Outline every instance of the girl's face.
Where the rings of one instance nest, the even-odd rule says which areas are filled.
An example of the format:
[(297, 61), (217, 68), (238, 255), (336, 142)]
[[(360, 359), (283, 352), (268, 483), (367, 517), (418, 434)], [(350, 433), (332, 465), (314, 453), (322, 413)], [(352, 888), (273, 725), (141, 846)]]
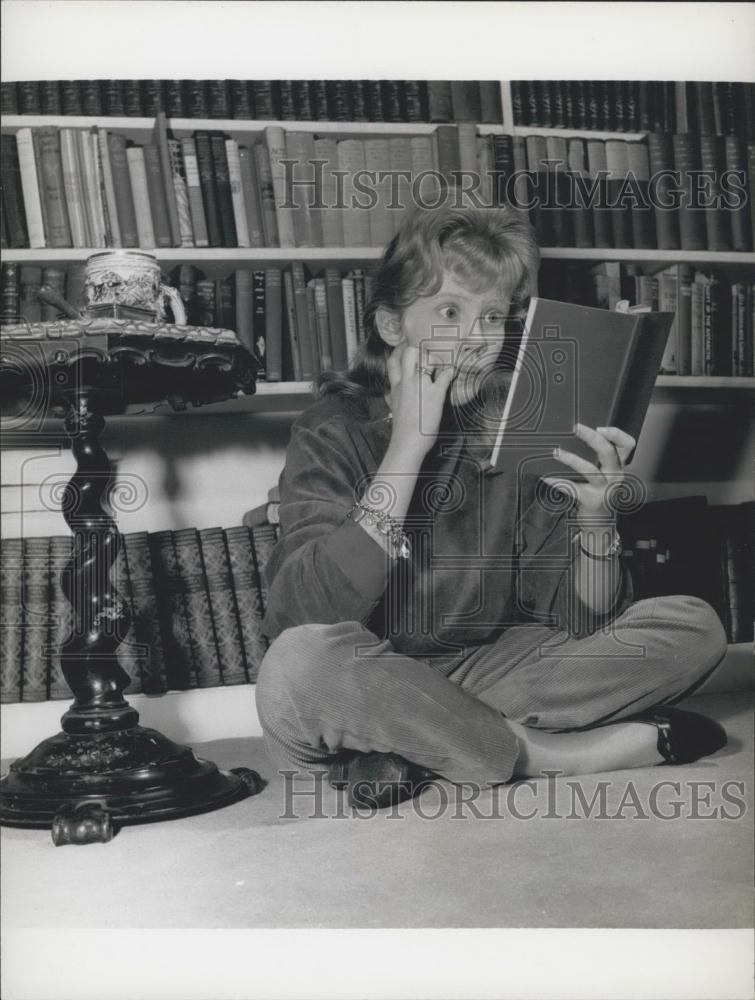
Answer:
[(404, 310), (400, 319), (402, 339), (420, 350), (420, 364), (441, 366), (454, 365), (456, 375), (450, 389), (450, 400), (455, 407), (468, 402), (479, 392), (485, 377), (499, 356), (504, 341), (504, 324), (511, 303), (498, 291), (476, 292), (464, 286), (448, 271), (444, 271), (443, 284), (436, 294), (418, 299)]

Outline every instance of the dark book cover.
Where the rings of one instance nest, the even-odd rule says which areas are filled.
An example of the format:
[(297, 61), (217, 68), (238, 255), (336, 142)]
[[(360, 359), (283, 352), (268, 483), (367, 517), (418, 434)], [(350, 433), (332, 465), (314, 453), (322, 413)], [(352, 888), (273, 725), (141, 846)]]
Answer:
[(183, 118), (187, 117), (184, 95), (184, 89), (182, 81), (177, 79), (168, 79), (163, 82), (163, 91), (166, 117), (170, 119)]
[(210, 133), (206, 131), (198, 131), (194, 134), (200, 183), (207, 227), (209, 246), (214, 247), (220, 247), (224, 245), (215, 180), (215, 175), (210, 143)]
[(282, 289), (282, 273), (280, 268), (266, 268), (265, 273), (265, 375), (266, 381), (282, 381), (282, 342), (283, 320)]
[(395, 80), (384, 80), (381, 84), (384, 119), (388, 122), (401, 122), (404, 120), (402, 111), (400, 82)]
[(542, 127), (550, 128), (553, 127), (553, 81), (543, 80), (539, 82), (539, 98), (538, 121)]
[(325, 270), (326, 293), (330, 332), (333, 367), (335, 371), (345, 371), (348, 367), (347, 349), (345, 323), (343, 306), (342, 281), (340, 270), (336, 267), (330, 267)]
[(126, 151), (126, 137), (116, 133), (108, 133), (108, 140), (110, 151), (110, 159), (121, 239), (124, 248), (134, 248), (139, 246), (136, 218)]
[(119, 664), (131, 680), (124, 691), (128, 694), (142, 693), (142, 663), (145, 653), (144, 647), (138, 644), (136, 637), (136, 615), (124, 541), (121, 537), (115, 562), (110, 572), (110, 578), (119, 598), (128, 610), (130, 626), (126, 634), (117, 637), (120, 641), (116, 653)]
[(566, 139), (561, 136), (547, 136), (546, 145), (549, 175), (548, 182), (549, 200), (552, 206), (545, 209), (550, 215), (550, 226), (554, 245), (561, 247), (572, 247), (574, 243), (573, 216), (569, 208), (571, 201), (571, 184), (567, 172), (568, 160)]
[(637, 81), (627, 81), (622, 84), (624, 89), (623, 93), (624, 99), (626, 130), (630, 132), (635, 132), (640, 131), (639, 113), (640, 115), (639, 95), (640, 83)]
[(451, 81), (452, 115), (452, 120), (459, 122), (480, 122), (481, 118), (480, 95), (478, 81)]
[(207, 81), (206, 85), (209, 108), (209, 117), (216, 119), (228, 119), (231, 117), (229, 85), (229, 81), (225, 80), (214, 79)]
[(258, 365), (258, 378), (266, 378), (267, 362), (266, 339), (266, 279), (264, 270), (255, 270), (252, 275), (252, 323), (253, 343), (252, 352)]
[(640, 249), (653, 249), (657, 247), (657, 238), (655, 222), (655, 215), (650, 194), (650, 165), (647, 145), (642, 142), (627, 142), (628, 166), (632, 188), (627, 194), (631, 217), (633, 247)]
[(607, 140), (605, 144), (608, 175), (607, 182), (607, 192), (610, 208), (613, 239), (612, 246), (616, 248), (633, 248), (633, 233), (631, 203), (626, 194), (626, 188), (629, 171), (629, 161), (628, 142), (621, 140)]
[(21, 700), (25, 702), (47, 700), (47, 665), (50, 643), (50, 547), (49, 538), (23, 538), (22, 597), (23, 614), (22, 677)]
[(196, 267), (190, 264), (184, 264), (176, 268), (171, 275), (171, 284), (178, 289), (187, 314), (187, 321), (189, 325), (199, 325), (199, 308), (197, 300), (197, 284), (199, 272)]
[(674, 152), (672, 136), (667, 132), (652, 132), (647, 135), (651, 177), (658, 175), (655, 187), (654, 211), (658, 244), (658, 248), (664, 250), (681, 249), (680, 238), (678, 197), (675, 193), (676, 185), (672, 175), (674, 168)]
[(726, 251), (732, 249), (731, 228), (729, 213), (722, 203), (722, 193), (720, 180), (725, 164), (723, 138), (712, 134), (702, 134), (699, 136), (701, 169), (708, 175), (709, 193), (709, 202), (704, 209), (706, 231), (707, 249), (713, 251)]
[(159, 151), (155, 145), (147, 144), (143, 148), (149, 200), (156, 245), (165, 248), (173, 246), (170, 227)]
[(292, 80), (280, 80), (278, 83), (280, 106), (280, 116), (282, 120), (293, 121), (297, 120), (297, 112), (294, 99), (294, 88)]
[(366, 98), (368, 118), (372, 122), (381, 122), (385, 121), (381, 80), (365, 80), (364, 85)]
[(493, 124), (502, 124), (501, 88), (500, 81), (494, 80), (479, 81), (480, 104), (481, 112), (481, 122)]
[(427, 120), (426, 105), (426, 95), (424, 86), (421, 81), (403, 81), (401, 85), (401, 94), (404, 119), (408, 122), (421, 122)]
[(202, 687), (216, 686), (223, 683), (216, 633), (210, 603), (206, 573), (197, 528), (177, 530), (173, 534), (177, 564), (184, 595), (189, 629), (196, 658), (197, 673), (196, 678), (197, 686)]
[(159, 153), (165, 199), (165, 204), (167, 209), (170, 237), (171, 241), (169, 245), (174, 247), (181, 246), (181, 228), (179, 219), (177, 198), (173, 178), (173, 165), (170, 152), (170, 140), (165, 113), (160, 110), (156, 117), (154, 129), (154, 141)]
[(282, 360), (283, 380), (301, 381), (303, 377), (302, 372), (302, 364), (293, 276), (291, 267), (283, 272), (283, 312), (285, 332), (282, 338), (283, 344)]
[(72, 240), (68, 212), (65, 196), (65, 188), (63, 174), (59, 130), (54, 127), (45, 127), (34, 130), (35, 150), (39, 185), (42, 202), (47, 245), (53, 248), (72, 247)]
[(104, 107), (104, 113), (111, 117), (121, 117), (125, 116), (125, 110), (123, 86), (123, 80), (106, 80), (102, 82), (102, 95)]
[[(510, 81), (510, 89), (512, 105), (513, 126), (519, 126), (526, 123), (524, 113), (523, 82), (519, 81)], [(569, 127), (577, 127), (574, 124)]]
[(716, 134), (726, 136), (733, 136), (737, 134), (737, 126), (734, 102), (734, 91), (732, 82), (723, 81), (713, 83), (713, 105), (714, 125)]
[(29, 241), (16, 139), (15, 135), (5, 135), (0, 146), (0, 181), (2, 188), (9, 245), (14, 248), (24, 248), (29, 246)]
[(501, 206), (508, 203), (507, 194), (507, 186), (514, 171), (512, 136), (508, 135), (494, 135), (493, 140), (493, 198), (495, 204)]
[(239, 120), (249, 120), (254, 118), (254, 108), (249, 81), (235, 79), (230, 81), (230, 104), (231, 118)]
[(428, 117), (430, 122), (444, 123), (453, 121), (453, 107), (451, 87), (451, 82), (442, 80), (432, 80), (427, 82)]
[(574, 246), (578, 248), (591, 248), (595, 246), (595, 240), (592, 207), (589, 201), (589, 184), (585, 141), (580, 138), (570, 138), (567, 145), (568, 168), (571, 174), (573, 183), (573, 200), (571, 209), (572, 223), (574, 234)]
[(221, 132), (212, 132), (210, 136), (210, 144), (217, 197), (217, 203), (222, 235), (222, 246), (235, 248), (238, 244), (234, 214), (229, 171), (225, 145), (225, 135)]
[(22, 538), (3, 538), (0, 542), (0, 623), (0, 703), (14, 703), (21, 701), (23, 658), (23, 614), (22, 591), (23, 555)]
[(316, 330), (312, 329), (310, 324), (306, 296), (306, 281), (303, 262), (293, 262), (291, 266), (296, 322), (297, 338), (301, 365), (299, 379), (309, 382), (315, 374)]
[(234, 272), (234, 321), (231, 327), (236, 333), (240, 342), (250, 353), (254, 353), (253, 307), (252, 300), (252, 287), (253, 281), (251, 269), (239, 269)]
[(686, 83), (687, 100), (692, 130), (702, 135), (715, 135), (715, 121), (713, 105), (713, 83), (704, 81), (696, 81)]
[(359, 122), (364, 122), (369, 121), (367, 91), (365, 81), (359, 80), (350, 80), (348, 83), (349, 99), (351, 107), (351, 115), (353, 120)]
[(587, 121), (586, 129), (593, 130), (600, 130), (602, 126), (601, 99), (598, 81), (587, 80), (583, 82), (585, 93), (585, 98)]
[(206, 80), (184, 80), (184, 98), (187, 117), (192, 118), (205, 119), (209, 117), (209, 104)]
[(18, 91), (18, 83), (3, 81), (0, 85), (0, 113), (4, 115), (14, 115), (19, 114)]
[(224, 532), (221, 528), (207, 528), (199, 531), (199, 539), (207, 586), (210, 608), (217, 641), (221, 678), (222, 683), (230, 685), (248, 682), (249, 678), (240, 623), (240, 617), (233, 587), (230, 560)]
[(38, 81), (21, 81), (17, 84), (18, 104), (18, 113), (22, 115), (41, 115), (41, 101), (40, 86)]
[(357, 329), (357, 336), (359, 343), (363, 343), (366, 335), (365, 318), (365, 307), (366, 303), (365, 286), (365, 277), (363, 269), (359, 268), (354, 270), (349, 274), (354, 283), (355, 313)]
[[(327, 295), (325, 278), (311, 279), (308, 285), (308, 297), (311, 291), (314, 315), (314, 325), (316, 332), (316, 340), (318, 351), (320, 371), (328, 371), (333, 369), (333, 362), (329, 319), (327, 305)], [(310, 323), (312, 326), (312, 318), (310, 314)]]
[(553, 229), (553, 216), (552, 203), (548, 197), (547, 148), (545, 137), (537, 135), (527, 135), (525, 140), (527, 159), (527, 170), (531, 180), (532, 203), (530, 207), (530, 218), (538, 243), (542, 246), (553, 246), (555, 241)]
[(260, 189), (257, 171), (257, 165), (253, 150), (243, 146), (239, 146), (239, 160), (241, 180), (250, 246), (252, 248), (265, 246), (264, 228), (260, 200)]
[(343, 122), (351, 120), (351, 107), (349, 85), (348, 80), (333, 80), (328, 82), (328, 89), (330, 112), (331, 120)]
[(155, 584), (155, 601), (159, 622), (165, 664), (166, 682), (169, 690), (184, 690), (198, 685), (196, 655), (189, 619), (186, 599), (178, 562), (173, 531), (165, 530), (150, 533), (148, 539)]
[(713, 376), (731, 376), (731, 294), (729, 281), (713, 272), (706, 289), (704, 301), (705, 317), (705, 342), (704, 346), (705, 364), (705, 374)]
[(233, 329), (234, 319), (234, 300), (235, 296), (233, 275), (228, 277), (215, 279), (215, 314), (213, 326), (220, 329)]
[[(734, 192), (728, 200), (735, 203), (728, 210), (732, 239), (732, 250), (740, 252), (746, 252), (752, 249), (755, 229), (755, 217), (750, 217), (754, 207), (749, 203), (746, 194), (742, 198), (741, 193), (747, 183), (747, 154), (744, 143), (737, 135), (726, 135), (724, 139), (724, 154), (726, 170), (736, 173), (739, 177), (739, 192)], [(748, 180), (752, 187), (752, 174)]]
[(304, 121), (311, 121), (315, 119), (314, 110), (309, 80), (294, 80), (292, 82), (294, 107), (297, 120)]
[[(40, 81), (40, 97), (41, 113), (44, 115), (63, 115), (63, 110), (62, 97), (61, 93), (60, 82), (56, 80)], [(114, 115), (117, 114), (122, 115), (124, 111), (112, 112), (108, 110), (108, 114)]]
[(128, 79), (123, 81), (123, 91), (124, 115), (128, 117), (142, 117), (142, 104), (140, 82), (134, 79)]
[(163, 693), (168, 686), (165, 659), (157, 605), (155, 597), (157, 588), (147, 532), (135, 532), (124, 535), (122, 539), (127, 570), (130, 582), (133, 619), (131, 638), (138, 651), (137, 660), (141, 675), (141, 690), (146, 694)]
[(214, 327), (216, 324), (216, 284), (214, 280), (210, 279), (201, 279), (196, 281), (197, 324), (201, 326)]
[(64, 535), (50, 537), (50, 586), (51, 594), (50, 615), (51, 621), (49, 638), (51, 646), (49, 661), (48, 694), (49, 699), (72, 699), (72, 693), (63, 673), (63, 662), (62, 658), (63, 647), (71, 635), (74, 624), (74, 616), (72, 607), (63, 590), (62, 575), (69, 563), (73, 549), (73, 537)]
[[(645, 313), (629, 314), (533, 297), (523, 324), (516, 365), (491, 456), (491, 464), (499, 468), (515, 468), (540, 475), (553, 474), (569, 479), (570, 472), (552, 456), (554, 445), (592, 461), (595, 454), (572, 432), (576, 422), (589, 426), (619, 426), (638, 440), (673, 318), (673, 313)], [(533, 394), (538, 398), (537, 407), (532, 405)], [(559, 337), (552, 337), (552, 330), (559, 330)], [(575, 384), (581, 388), (577, 395), (573, 390)]]
[(155, 79), (141, 81), (142, 93), (142, 111), (144, 116), (149, 117), (156, 117), (164, 109), (163, 88), (163, 81)]
[(568, 89), (566, 81), (554, 81), (551, 97), (552, 114), (554, 127), (559, 128), (565, 128), (567, 117)]
[(328, 104), (328, 98), (327, 81), (323, 80), (312, 80), (310, 84), (311, 99), (313, 107), (313, 116), (316, 121), (328, 121), (330, 116)]
[(264, 608), (253, 544), (249, 528), (245, 526), (231, 527), (225, 531), (233, 591), (238, 614), (248, 678), (252, 682), (256, 680), (260, 664), (269, 646), (261, 631)]
[(255, 117), (262, 120), (275, 120), (280, 118), (279, 110), (280, 102), (278, 90), (273, 81), (267, 80), (254, 80), (252, 83)]
[(654, 109), (653, 105), (654, 101), (654, 90), (652, 81), (639, 81), (637, 85), (638, 89), (638, 116), (637, 129), (640, 131), (651, 131), (655, 126)]
[(702, 206), (703, 200), (698, 195), (693, 179), (700, 170), (700, 146), (699, 137), (690, 133), (680, 133), (673, 136), (674, 167), (680, 176), (682, 195), (679, 212), (679, 219), (681, 250), (707, 250), (707, 241), (705, 211)]
[[(74, 80), (64, 80), (60, 82), (62, 109), (63, 115), (70, 116), (81, 116), (83, 113), (81, 94), (81, 89), (78, 81)], [(138, 114), (141, 114), (141, 103), (140, 101)]]

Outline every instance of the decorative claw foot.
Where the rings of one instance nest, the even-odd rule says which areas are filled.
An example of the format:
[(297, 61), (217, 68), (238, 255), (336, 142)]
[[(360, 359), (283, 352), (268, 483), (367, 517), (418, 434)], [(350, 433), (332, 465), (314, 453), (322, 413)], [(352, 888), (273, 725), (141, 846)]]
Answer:
[(240, 778), (244, 783), (249, 791), (250, 795), (255, 795), (261, 792), (266, 786), (267, 782), (254, 770), (244, 767), (231, 768), (231, 773)]
[(53, 821), (51, 833), (54, 846), (72, 844), (107, 843), (113, 838), (114, 832), (110, 813), (98, 804), (81, 802), (61, 807)]

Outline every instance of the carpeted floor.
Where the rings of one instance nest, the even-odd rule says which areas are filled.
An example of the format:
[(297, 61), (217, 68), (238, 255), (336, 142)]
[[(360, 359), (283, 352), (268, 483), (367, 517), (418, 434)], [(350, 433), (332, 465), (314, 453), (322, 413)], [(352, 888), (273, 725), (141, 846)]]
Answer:
[(714, 757), (681, 768), (661, 767), (503, 787), (464, 803), (446, 783), (426, 790), (419, 800), (368, 818), (353, 815), (340, 794), (307, 778), (292, 784), (273, 774), (260, 740), (227, 740), (195, 747), (197, 753), (227, 767), (245, 765), (257, 769), (270, 783), (260, 795), (214, 813), (158, 824), (123, 828), (109, 845), (54, 848), (46, 831), (2, 830), (3, 919), (6, 927), (86, 928), (285, 927), (600, 927), (737, 928), (752, 926), (752, 728), (751, 691), (691, 698), (687, 706), (712, 714), (728, 728), (729, 746)]

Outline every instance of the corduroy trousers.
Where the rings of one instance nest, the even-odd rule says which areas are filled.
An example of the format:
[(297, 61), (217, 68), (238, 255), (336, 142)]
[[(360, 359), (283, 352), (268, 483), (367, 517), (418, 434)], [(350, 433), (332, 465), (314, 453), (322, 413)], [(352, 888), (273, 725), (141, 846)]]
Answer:
[(519, 751), (517, 739), (506, 720), (549, 731), (581, 730), (616, 722), (657, 704), (677, 701), (692, 692), (714, 670), (726, 652), (726, 636), (718, 616), (706, 602), (692, 596), (665, 596), (636, 601), (602, 630), (579, 639), (547, 626), (512, 626), (494, 643), (469, 648), (451, 658), (414, 658), (396, 653), (388, 640), (380, 640), (356, 621), (302, 625), (285, 630), (275, 639), (263, 660), (257, 684), (257, 707), (269, 753), (277, 766), (324, 767), (341, 751), (391, 751), (456, 783), (474, 782), (486, 787), (510, 780)]

